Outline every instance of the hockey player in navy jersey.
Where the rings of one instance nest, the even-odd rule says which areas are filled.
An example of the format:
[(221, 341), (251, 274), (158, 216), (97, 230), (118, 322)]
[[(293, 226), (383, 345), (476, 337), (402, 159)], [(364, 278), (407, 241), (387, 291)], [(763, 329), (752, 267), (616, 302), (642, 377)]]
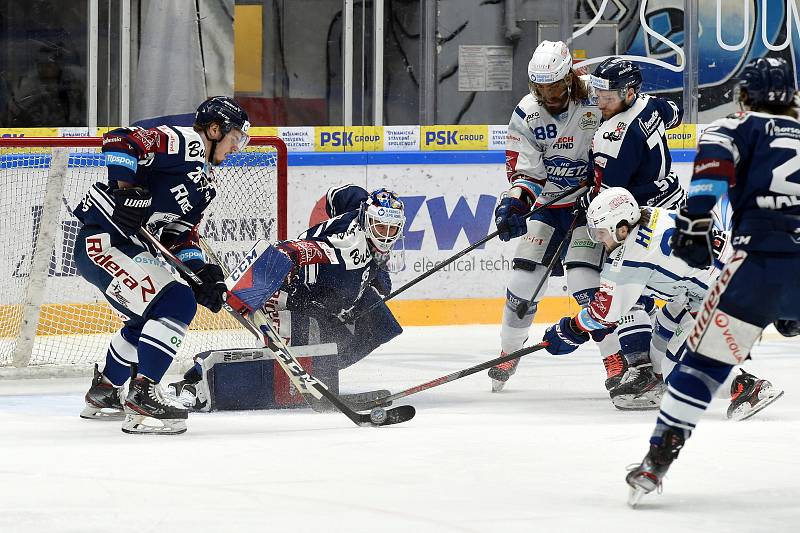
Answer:
[[(639, 205), (675, 209), (682, 205), (686, 195), (679, 183), (677, 175), (671, 171), (671, 156), (667, 145), (666, 130), (680, 125), (683, 112), (671, 101), (641, 93), (642, 77), (639, 67), (631, 61), (615, 57), (606, 59), (597, 66), (590, 78), (603, 119), (593, 138), (590, 157), (591, 171), (594, 175), (595, 189), (579, 200), (579, 205), (585, 207), (599, 190), (612, 187), (623, 187), (632, 193)], [(617, 330), (621, 351), (603, 359), (607, 372), (606, 387), (618, 407), (630, 408), (616, 389), (630, 390), (634, 384), (625, 382), (624, 378), (629, 369), (638, 367), (638, 372), (628, 373), (629, 378), (635, 376), (641, 389), (650, 387), (658, 381), (649, 365), (648, 350), (651, 334), (651, 319), (648, 313), (653, 307), (652, 299), (644, 299), (635, 307)]]
[[(221, 308), (226, 287), (222, 270), (217, 265), (207, 264), (192, 237), (205, 209), (216, 195), (215, 184), (208, 165), (220, 165), (228, 155), (247, 146), (249, 124), (247, 114), (233, 99), (219, 96), (206, 100), (197, 110), (193, 127), (119, 128), (104, 134), (102, 148), (108, 172), (108, 182), (94, 184), (73, 214), (84, 224), (76, 239), (75, 258), (79, 274), (99, 289), (124, 322), (124, 326), (111, 341), (102, 373), (97, 368), (80, 417), (101, 420), (123, 420), (122, 431), (129, 433), (177, 434), (186, 431), (187, 409), (165, 397), (159, 383), (173, 359), (199, 304), (217, 313)], [(191, 285), (173, 276), (137, 236), (142, 226), (158, 236), (203, 282), (201, 286)], [(136, 369), (123, 405), (120, 389), (131, 376), (132, 364)]]
[[(506, 173), (511, 186), (502, 196), (495, 212), (495, 220), (501, 240), (506, 241), (519, 237), (506, 294), (501, 330), (501, 355), (521, 349), (527, 337), (544, 290), (535, 295), (534, 290), (547, 274), (547, 269), (561, 243), (567, 240), (562, 257), (569, 289), (581, 305), (587, 303), (589, 292), (597, 288), (603, 253), (602, 247), (592, 243), (587, 237), (585, 223), (578, 223), (570, 236), (568, 231), (575, 217), (573, 205), (582, 192), (574, 192), (525, 220), (524, 215), (533, 208), (578, 185), (587, 175), (589, 145), (600, 120), (600, 113), (589, 93), (588, 80), (580, 77), (572, 68), (572, 57), (564, 42), (542, 41), (534, 52), (528, 66), (530, 93), (524, 96), (513, 112), (509, 123), (506, 147)], [(515, 372), (520, 359), (516, 359), (491, 368), (492, 390), (498, 393)], [(600, 347), (606, 357), (620, 349), (613, 333)]]
[[(292, 345), (336, 343), (339, 368), (345, 368), (364, 358), (378, 347), (402, 333), (402, 328), (381, 298), (391, 292), (390, 272), (402, 267), (402, 250), (400, 246), (405, 219), (403, 203), (395, 193), (382, 188), (370, 193), (354, 184), (331, 188), (326, 194), (325, 211), (331, 218), (311, 227), (296, 239), (275, 243), (276, 247), (292, 259), (293, 267), (284, 279), (279, 291), (267, 302), (263, 310), (273, 318), (279, 332)], [(170, 390), (188, 406), (204, 405), (206, 398), (197, 397), (210, 388), (197, 385), (203, 374), (198, 362), (184, 376), (182, 381), (170, 385)], [(242, 398), (241, 407), (248, 408), (247, 392), (240, 383), (218, 383), (214, 384), (218, 392), (222, 386), (234, 390)]]
[[(642, 496), (660, 487), (664, 476), (691, 434), (715, 393), (736, 365), (741, 364), (766, 326), (774, 322), (781, 333), (796, 334), (800, 311), (797, 302), (800, 297), (800, 236), (800, 111), (796, 106), (794, 73), (783, 59), (757, 58), (742, 69), (735, 94), (743, 111), (712, 123), (700, 138), (687, 204), (677, 217), (671, 242), (675, 255), (694, 267), (706, 267), (711, 261), (710, 238), (711, 210), (718, 198), (727, 192), (733, 209), (733, 255), (706, 296), (687, 341), (688, 351), (670, 378), (647, 453), (641, 464), (628, 473), (626, 480), (631, 489), (629, 504), (636, 505)], [(757, 381), (745, 383), (749, 394), (759, 399), (763, 394)]]
[[(555, 355), (568, 354), (588, 340), (591, 332), (617, 326), (643, 295), (663, 299), (667, 303), (655, 313), (656, 328), (648, 351), (656, 375), (668, 377), (685, 350), (685, 343), (703, 299), (730, 253), (726, 232), (715, 228), (711, 234), (715, 263), (704, 268), (691, 267), (675, 256), (669, 244), (670, 237), (674, 232), (675, 213), (664, 209), (639, 206), (629, 191), (617, 187), (602, 190), (592, 201), (586, 214), (590, 238), (604, 246), (609, 255), (601, 273), (601, 285), (589, 305), (572, 317), (565, 317), (545, 331), (543, 340), (549, 343), (545, 350)], [(729, 376), (726, 386), (720, 388), (720, 396), (729, 399), (728, 418), (740, 420), (748, 418), (782, 395), (782, 391), (748, 373)], [(660, 380), (645, 387), (636, 386), (642, 368), (632, 367), (624, 381), (632, 384), (630, 388), (618, 387), (612, 394), (630, 396), (621, 404), (636, 409), (658, 407), (661, 398), (663, 385)], [(724, 205), (713, 210), (714, 219), (719, 219)], [(749, 382), (758, 386), (746, 389)]]

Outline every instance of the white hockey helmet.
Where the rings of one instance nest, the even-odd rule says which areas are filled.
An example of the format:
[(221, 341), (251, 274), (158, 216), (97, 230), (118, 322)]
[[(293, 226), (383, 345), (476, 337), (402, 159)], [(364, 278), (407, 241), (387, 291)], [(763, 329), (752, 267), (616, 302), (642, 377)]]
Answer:
[(545, 40), (539, 44), (533, 54), (528, 66), (528, 77), (530, 83), (541, 84), (550, 84), (564, 79), (569, 72), (572, 66), (572, 57), (566, 44), (561, 41), (549, 41)]
[(620, 187), (613, 187), (601, 191), (591, 202), (587, 210), (586, 215), (589, 238), (596, 243), (602, 242), (602, 232), (607, 232), (615, 242), (622, 243), (617, 237), (616, 229), (624, 223), (632, 226), (639, 222), (641, 215), (640, 207), (634, 197), (627, 189)]

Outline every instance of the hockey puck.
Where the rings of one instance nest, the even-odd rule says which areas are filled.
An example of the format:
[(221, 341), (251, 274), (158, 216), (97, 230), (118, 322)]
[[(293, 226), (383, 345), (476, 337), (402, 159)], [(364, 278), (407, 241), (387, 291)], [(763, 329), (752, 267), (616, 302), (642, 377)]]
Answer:
[(383, 424), (387, 420), (387, 415), (386, 410), (380, 407), (376, 407), (371, 410), (370, 414), (370, 418), (371, 422), (377, 425)]

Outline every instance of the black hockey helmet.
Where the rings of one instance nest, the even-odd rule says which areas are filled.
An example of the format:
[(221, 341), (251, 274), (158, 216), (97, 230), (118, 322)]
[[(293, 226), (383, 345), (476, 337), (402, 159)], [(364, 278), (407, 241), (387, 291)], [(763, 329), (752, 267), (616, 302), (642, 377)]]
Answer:
[(606, 59), (598, 65), (590, 77), (591, 84), (595, 89), (604, 90), (616, 90), (623, 94), (627, 88), (633, 88), (638, 93), (643, 82), (640, 68), (634, 62), (618, 57), (612, 57)]
[(212, 123), (218, 123), (222, 129), (223, 135), (228, 133), (233, 129), (237, 129), (246, 134), (250, 126), (247, 113), (236, 101), (229, 97), (223, 96), (213, 96), (204, 101), (198, 108), (195, 115), (195, 125), (203, 127), (210, 125)]
[(766, 104), (771, 105), (790, 105), (794, 98), (796, 89), (794, 76), (787, 61), (782, 58), (756, 58), (743, 67), (738, 77), (740, 89), (746, 91), (748, 98), (747, 105), (754, 105)]
[[(196, 111), (194, 124), (196, 128), (204, 130), (213, 123), (219, 124), (223, 137), (235, 129), (239, 131), (241, 135), (237, 142), (237, 150), (243, 150), (249, 142), (248, 132), (250, 125), (246, 111), (233, 99), (225, 96), (215, 96), (209, 98), (200, 105)], [(209, 161), (215, 164), (215, 151), (219, 140), (211, 140)]]

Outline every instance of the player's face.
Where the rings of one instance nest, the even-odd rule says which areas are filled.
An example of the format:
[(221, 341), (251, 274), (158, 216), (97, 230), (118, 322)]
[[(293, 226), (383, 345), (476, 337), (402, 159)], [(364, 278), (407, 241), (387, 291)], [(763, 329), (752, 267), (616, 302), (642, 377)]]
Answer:
[(619, 90), (611, 90), (595, 89), (598, 101), (598, 107), (602, 114), (603, 119), (606, 120), (623, 111), (627, 108), (627, 101), (630, 95), (628, 94), (624, 99)]
[(214, 165), (218, 165), (222, 163), (229, 154), (239, 151), (246, 143), (247, 137), (244, 133), (237, 129), (233, 129), (227, 134), (226, 134), (218, 144), (214, 153), (215, 161), (211, 161)]
[(569, 101), (569, 88), (566, 79), (548, 84), (531, 83), (530, 85), (535, 97), (540, 101), (551, 115), (556, 115), (561, 113), (567, 108)]

